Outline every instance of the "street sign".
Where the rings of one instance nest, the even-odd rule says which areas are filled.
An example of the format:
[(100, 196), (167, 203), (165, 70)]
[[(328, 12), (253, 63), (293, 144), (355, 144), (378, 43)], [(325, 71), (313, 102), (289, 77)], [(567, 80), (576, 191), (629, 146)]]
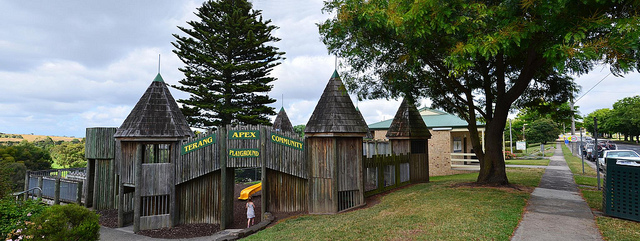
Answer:
[(577, 142), (578, 141), (578, 137), (575, 135), (573, 135), (569, 138), (571, 138), (570, 141), (573, 142)]
[(522, 141), (518, 141), (517, 143), (516, 141), (516, 150), (526, 150), (526, 142)]

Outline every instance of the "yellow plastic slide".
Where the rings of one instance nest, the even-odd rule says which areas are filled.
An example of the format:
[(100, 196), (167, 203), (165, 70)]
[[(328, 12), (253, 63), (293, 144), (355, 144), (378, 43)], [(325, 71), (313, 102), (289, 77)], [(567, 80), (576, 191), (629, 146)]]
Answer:
[(260, 183), (253, 185), (246, 188), (242, 190), (239, 198), (237, 198), (241, 200), (245, 200), (247, 199), (255, 193), (261, 190), (261, 188), (262, 184)]

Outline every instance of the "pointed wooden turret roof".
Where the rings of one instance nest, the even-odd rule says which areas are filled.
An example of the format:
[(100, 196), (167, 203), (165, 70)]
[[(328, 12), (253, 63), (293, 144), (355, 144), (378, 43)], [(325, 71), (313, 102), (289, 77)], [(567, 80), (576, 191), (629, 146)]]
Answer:
[(119, 138), (143, 138), (147, 139), (160, 138), (177, 138), (192, 137), (193, 133), (190, 128), (185, 118), (171, 94), (166, 84), (159, 73), (158, 74), (123, 123), (117, 130), (114, 137)]
[(334, 71), (312, 115), (305, 128), (305, 133), (316, 133), (320, 134), (337, 133), (349, 133), (358, 134), (355, 136), (362, 136), (369, 131), (365, 121), (360, 113), (355, 108), (349, 96), (345, 87), (336, 71)]
[(418, 110), (413, 103), (405, 98), (402, 102), (387, 132), (386, 137), (390, 139), (428, 139), (431, 137), (431, 133), (423, 120)]
[(274, 121), (273, 126), (274, 129), (289, 132), (294, 132), (293, 126), (292, 125), (283, 107), (282, 107), (276, 117)]

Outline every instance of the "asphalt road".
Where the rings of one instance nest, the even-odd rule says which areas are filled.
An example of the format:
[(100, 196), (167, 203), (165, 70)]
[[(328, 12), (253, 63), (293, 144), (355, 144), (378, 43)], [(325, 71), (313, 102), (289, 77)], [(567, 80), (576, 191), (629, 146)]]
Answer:
[(637, 152), (638, 153), (640, 153), (640, 145), (636, 144), (631, 144), (614, 141), (616, 144), (618, 148), (618, 150), (633, 150)]

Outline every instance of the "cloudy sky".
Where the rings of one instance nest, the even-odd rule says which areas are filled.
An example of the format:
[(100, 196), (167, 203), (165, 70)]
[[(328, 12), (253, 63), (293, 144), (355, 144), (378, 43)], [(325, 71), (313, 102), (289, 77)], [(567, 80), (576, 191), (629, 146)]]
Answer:
[[(186, 26), (187, 21), (196, 19), (194, 13), (203, 1), (163, 1), (135, 0), (90, 1), (44, 0), (20, 1), (0, 0), (0, 133), (30, 134), (84, 137), (86, 127), (119, 127), (158, 72), (158, 55), (161, 55), (161, 74), (166, 82), (175, 85), (184, 77), (178, 69), (184, 64), (172, 53), (173, 33), (181, 34), (176, 26)], [(263, 18), (272, 19), (273, 24), (281, 28), (272, 33), (283, 40), (275, 44), (286, 53), (284, 62), (271, 73), (278, 78), (270, 95), (279, 100), (273, 106), (278, 109), (284, 105), (293, 125), (306, 124), (334, 68), (334, 57), (328, 55), (325, 46), (321, 43), (316, 25), (330, 16), (321, 12), (322, 0), (254, 0), (254, 8), (263, 10)], [(579, 110), (585, 115), (599, 108), (610, 108), (617, 99), (640, 94), (638, 82), (640, 75), (632, 74), (622, 78), (613, 77), (606, 68), (598, 68), (590, 74), (576, 78), (584, 93), (604, 78), (598, 86), (578, 101)], [(399, 104), (398, 100), (376, 100), (357, 103), (368, 124), (392, 118)], [(173, 96), (177, 99), (188, 98), (188, 94), (172, 89)], [(429, 100), (422, 100), (423, 105), (429, 105)]]

